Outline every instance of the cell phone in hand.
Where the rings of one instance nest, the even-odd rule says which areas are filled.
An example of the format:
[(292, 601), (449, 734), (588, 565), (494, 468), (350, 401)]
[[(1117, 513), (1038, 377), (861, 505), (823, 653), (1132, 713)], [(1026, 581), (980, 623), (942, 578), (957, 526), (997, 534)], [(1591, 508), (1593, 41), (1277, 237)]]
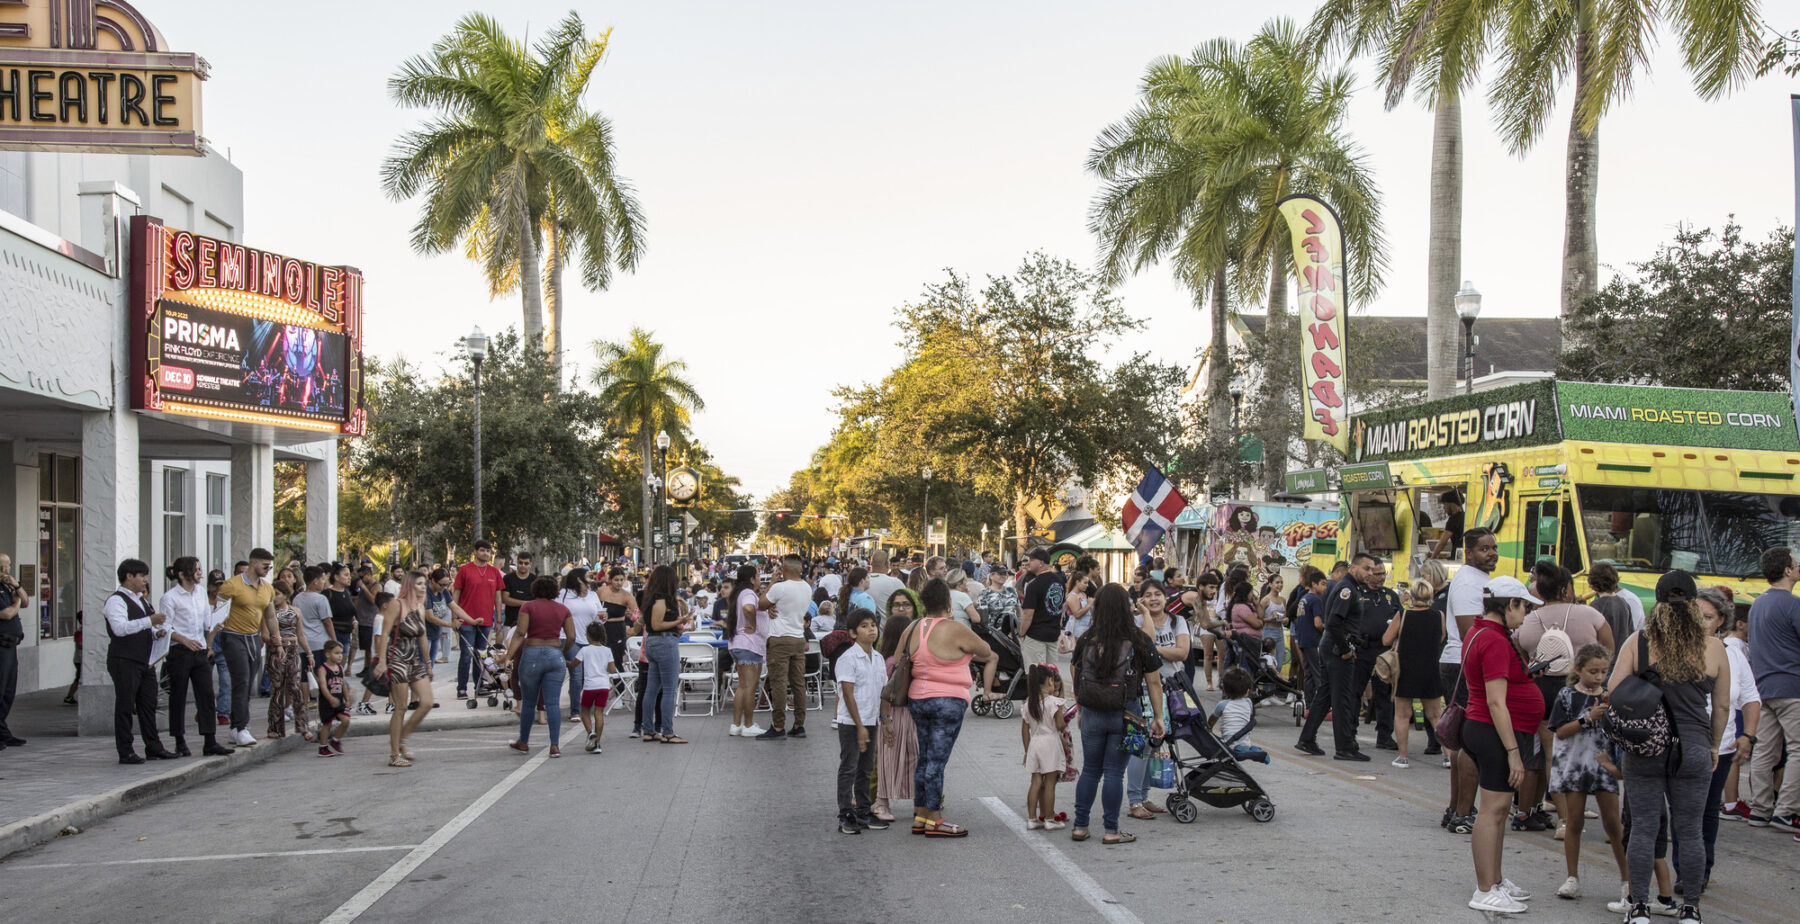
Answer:
[(1549, 668), (1555, 659), (1553, 658), (1544, 658), (1528, 665), (1527, 670), (1528, 676), (1536, 676)]

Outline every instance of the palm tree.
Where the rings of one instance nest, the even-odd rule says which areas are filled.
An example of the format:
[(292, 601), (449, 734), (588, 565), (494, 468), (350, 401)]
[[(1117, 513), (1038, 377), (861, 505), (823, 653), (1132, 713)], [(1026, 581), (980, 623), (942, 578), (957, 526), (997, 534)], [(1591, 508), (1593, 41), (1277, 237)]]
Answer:
[(1315, 14), (1307, 32), (1311, 45), (1339, 45), (1349, 57), (1373, 52), (1380, 62), (1388, 110), (1396, 108), (1416, 81), (1419, 96), (1434, 112), (1429, 188), (1427, 284), (1427, 395), (1434, 400), (1453, 394), (1459, 362), (1458, 323), (1453, 302), (1461, 278), (1462, 156), (1461, 98), (1474, 79), (1498, 14), (1495, 5), (1474, 0), (1327, 0)]
[(1193, 291), (1197, 308), (1210, 305), (1211, 337), (1203, 362), (1207, 370), (1207, 482), (1215, 490), (1229, 481), (1231, 404), (1226, 395), (1231, 371), (1227, 333), (1229, 310), (1228, 279), (1246, 222), (1240, 211), (1221, 221), (1216, 210), (1207, 213), (1210, 221), (1201, 220), (1212, 165), (1208, 159), (1207, 115), (1220, 108), (1200, 84), (1195, 69), (1175, 55), (1152, 61), (1141, 83), (1140, 101), (1123, 120), (1104, 128), (1089, 156), (1086, 168), (1104, 183), (1091, 209), (1089, 227), (1100, 241), (1102, 276), (1110, 285), (1169, 257), (1177, 276)]
[[(402, 105), (439, 109), (444, 115), (403, 136), (382, 168), (384, 190), (398, 201), (424, 192), (424, 209), (413, 231), (412, 246), (421, 253), (441, 253), (463, 240), (466, 255), (481, 262), (493, 296), (518, 288), (522, 295), (525, 341), (544, 346), (561, 378), (562, 267), (579, 251), (584, 285), (605, 289), (613, 267), (634, 268), (642, 249), (643, 217), (629, 185), (614, 170), (614, 142), (609, 122), (582, 108), (580, 99), (605, 52), (610, 32), (588, 40), (581, 18), (573, 12), (532, 48), (506, 35), (494, 18), (470, 13), (426, 55), (409, 58), (389, 83), (390, 94)], [(553, 325), (546, 339), (543, 322), (545, 287), (539, 250), (546, 231), (552, 243), (547, 261)]]
[(592, 374), (599, 405), (610, 408), (615, 425), (634, 439), (641, 457), (642, 540), (646, 551), (650, 548), (651, 526), (649, 479), (652, 472), (653, 439), (658, 431), (667, 431), (674, 446), (685, 446), (688, 442), (688, 426), (692, 412), (703, 410), (705, 405), (692, 383), (685, 376), (688, 367), (683, 360), (663, 358), (664, 347), (650, 332), (634, 326), (624, 342), (595, 341), (592, 346), (598, 366)]
[(1508, 25), (1501, 72), (1489, 94), (1502, 137), (1515, 154), (1524, 155), (1542, 135), (1560, 84), (1572, 73), (1575, 99), (1569, 126), (1565, 168), (1565, 234), (1561, 287), (1561, 315), (1565, 320), (1598, 289), (1596, 206), (1598, 179), (1598, 124), (1604, 112), (1628, 96), (1638, 72), (1646, 68), (1658, 27), (1666, 21), (1678, 35), (1684, 62), (1702, 99), (1713, 100), (1741, 86), (1755, 71), (1760, 45), (1759, 0), (1619, 0), (1603, 4), (1598, 0), (1536, 0), (1523, 4)]
[(1290, 194), (1313, 194), (1332, 204), (1341, 218), (1346, 240), (1348, 289), (1355, 302), (1366, 303), (1381, 287), (1386, 264), (1378, 191), (1360, 151), (1342, 129), (1354, 83), (1346, 69), (1328, 70), (1320, 54), (1291, 20), (1275, 18), (1243, 46), (1219, 39), (1200, 47), (1189, 62), (1207, 96), (1217, 107), (1202, 118), (1211, 168), (1200, 223), (1222, 225), (1241, 213), (1246, 218), (1235, 286), (1251, 300), (1263, 295), (1266, 278), (1268, 300), (1265, 353), (1257, 419), (1265, 454), (1264, 487), (1271, 496), (1283, 489), (1291, 435), (1297, 431), (1301, 404), (1298, 394), (1297, 344), (1288, 334), (1286, 304), (1291, 262), (1287, 227), (1275, 204)]

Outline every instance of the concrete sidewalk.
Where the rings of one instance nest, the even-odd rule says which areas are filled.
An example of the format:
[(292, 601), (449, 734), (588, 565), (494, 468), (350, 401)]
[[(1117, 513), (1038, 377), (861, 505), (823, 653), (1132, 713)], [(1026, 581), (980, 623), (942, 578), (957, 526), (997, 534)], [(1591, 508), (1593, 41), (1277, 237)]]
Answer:
[[(237, 749), (230, 757), (199, 757), (201, 740), (189, 722), (187, 742), (195, 757), (121, 766), (111, 736), (76, 736), (76, 708), (62, 703), (63, 689), (19, 695), (7, 723), (27, 745), (0, 750), (0, 859), (107, 818), (263, 761), (279, 758), (317, 760), (315, 745), (305, 741), (290, 724), (290, 734), (279, 740), (266, 739), (268, 699), (252, 697), (249, 730), (260, 737), (256, 746)], [(517, 717), (481, 700), (473, 711), (454, 697), (454, 660), (447, 671), (440, 664), (432, 692), (439, 707), (420, 724), (419, 732), (517, 725)], [(375, 716), (354, 716), (349, 736), (387, 735), (386, 699), (374, 699)], [(159, 702), (159, 726), (165, 746), (174, 747), (167, 733), (167, 695)], [(82, 695), (111, 696), (112, 687), (85, 688)], [(352, 701), (360, 699), (361, 688), (352, 681)], [(316, 707), (307, 716), (317, 722)]]

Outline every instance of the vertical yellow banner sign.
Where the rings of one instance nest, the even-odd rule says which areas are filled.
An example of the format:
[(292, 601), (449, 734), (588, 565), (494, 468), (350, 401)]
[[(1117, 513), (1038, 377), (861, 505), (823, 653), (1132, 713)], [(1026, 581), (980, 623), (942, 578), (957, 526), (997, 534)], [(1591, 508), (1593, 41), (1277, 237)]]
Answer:
[(1347, 305), (1345, 292), (1343, 235), (1337, 214), (1321, 200), (1310, 196), (1288, 196), (1276, 204), (1289, 226), (1294, 255), (1298, 297), (1298, 324), (1302, 341), (1302, 368), (1307, 416), (1303, 434), (1305, 439), (1326, 442), (1343, 452), (1348, 451), (1349, 426), (1344, 348)]

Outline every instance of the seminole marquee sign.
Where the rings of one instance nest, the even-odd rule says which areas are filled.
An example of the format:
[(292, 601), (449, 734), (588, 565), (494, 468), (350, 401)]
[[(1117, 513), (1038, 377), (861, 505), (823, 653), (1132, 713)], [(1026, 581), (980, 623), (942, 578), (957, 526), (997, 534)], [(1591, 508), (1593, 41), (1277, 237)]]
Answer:
[(201, 155), (201, 83), (207, 76), (208, 64), (196, 54), (170, 51), (158, 30), (126, 0), (0, 0), (0, 149), (145, 154)]

